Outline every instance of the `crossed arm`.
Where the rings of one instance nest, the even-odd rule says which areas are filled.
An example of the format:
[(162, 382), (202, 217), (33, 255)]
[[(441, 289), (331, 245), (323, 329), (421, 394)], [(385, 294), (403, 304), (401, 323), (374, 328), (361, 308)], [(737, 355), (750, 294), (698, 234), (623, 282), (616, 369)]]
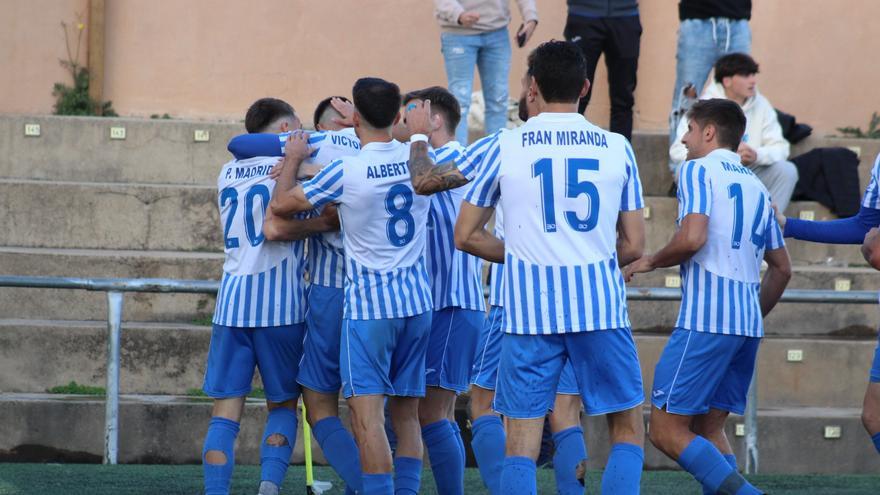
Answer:
[(313, 205), (306, 199), (302, 186), (297, 184), (295, 178), (299, 175), (301, 163), (308, 155), (308, 135), (300, 132), (291, 134), (285, 147), (285, 156), (281, 165), (282, 169), (280, 176), (276, 180), (276, 185), (267, 212), (277, 217), (288, 217), (293, 214), (312, 209)]
[(494, 208), (479, 207), (463, 200), (455, 227), (454, 238), (456, 248), (460, 250), (479, 257), (491, 262), (504, 263), (504, 242), (496, 237), (486, 230), (486, 225), (494, 212)]

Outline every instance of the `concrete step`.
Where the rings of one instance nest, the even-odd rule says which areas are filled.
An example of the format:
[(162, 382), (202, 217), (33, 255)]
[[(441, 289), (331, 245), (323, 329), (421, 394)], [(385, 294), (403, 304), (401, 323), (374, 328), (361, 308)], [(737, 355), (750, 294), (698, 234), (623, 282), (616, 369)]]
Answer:
[(6, 213), (0, 217), (0, 246), (63, 248), (159, 250), (203, 251), (216, 252), (222, 250), (222, 233), (219, 221), (215, 188), (208, 186), (129, 184), (0, 180), (0, 207)]
[[(789, 408), (758, 410), (760, 468), (762, 473), (875, 473), (880, 467), (880, 461), (859, 423), (859, 409)], [(0, 410), (6, 420), (0, 425), (0, 459), (6, 461), (99, 462), (103, 451), (104, 402), (93, 398), (39, 394), (0, 394)], [(199, 463), (202, 442), (210, 415), (210, 402), (170, 396), (123, 396), (120, 405), (119, 461), (123, 463)], [(247, 401), (236, 451), (236, 463), (255, 464), (259, 462), (259, 444), (265, 418), (264, 406), (258, 401)], [(602, 417), (584, 418), (585, 437), (590, 455), (589, 468), (603, 469), (608, 455), (607, 425)], [(648, 443), (645, 454), (645, 469), (675, 469), (675, 464)], [(741, 467), (744, 461), (743, 437), (736, 437), (735, 431), (742, 418), (732, 416), (728, 422), (728, 434)], [(297, 436), (292, 462), (303, 463), (303, 438), (300, 432)], [(840, 439), (824, 439), (826, 427), (839, 428)], [(324, 463), (320, 448), (312, 438), (312, 446), (316, 462)], [(470, 432), (463, 418), (459, 418), (468, 451)], [(347, 424), (349, 413), (343, 404), (341, 415)]]
[[(170, 120), (41, 116), (5, 116), (0, 116), (0, 149), (5, 150), (0, 159), (0, 177), (22, 179), (98, 182), (171, 183), (197, 185), (215, 185), (220, 166), (231, 158), (225, 147), (232, 136), (245, 132), (243, 124)], [(110, 139), (110, 130), (113, 126), (125, 128), (125, 140)], [(24, 136), (26, 124), (39, 124), (40, 137)], [(206, 142), (194, 142), (195, 130), (208, 131), (210, 140)]]
[[(869, 304), (855, 304), (837, 305), (825, 304), (779, 303), (765, 320), (765, 331), (768, 336), (829, 336), (870, 338), (875, 335), (878, 324), (878, 305), (873, 302)], [(820, 265), (793, 265), (794, 271), (788, 289), (849, 290), (877, 290), (877, 272), (871, 268), (859, 267), (843, 268)], [(680, 304), (675, 302), (628, 301), (628, 307), (632, 325), (635, 331), (669, 331), (675, 325)], [(658, 269), (650, 274), (637, 275), (629, 285), (637, 287), (675, 287), (680, 283), (679, 268)]]
[[(7, 275), (53, 276), (95, 278), (152, 278), (218, 280), (222, 274), (223, 254), (171, 251), (152, 251), (0, 247), (0, 273)], [(0, 318), (39, 319), (97, 320), (106, 319), (106, 297), (104, 293), (79, 290), (6, 288), (0, 287)], [(191, 321), (195, 319), (210, 317), (213, 311), (215, 296), (205, 294), (173, 294), (125, 293), (123, 319), (129, 321)]]
[[(759, 356), (759, 386), (762, 407), (798, 405), (856, 407), (861, 404), (876, 340), (810, 339), (784, 339), (766, 338)], [(0, 320), (0, 390), (12, 392), (39, 392), (74, 381), (83, 384), (103, 386), (105, 379), (106, 347), (106, 322), (15, 320)], [(183, 394), (189, 389), (201, 387), (210, 336), (210, 327), (179, 324), (124, 323), (122, 335), (120, 389), (124, 393), (153, 394)], [(667, 336), (637, 334), (636, 338), (647, 390), (653, 382), (654, 368), (667, 340)], [(802, 358), (799, 362), (787, 362), (788, 350), (799, 350)]]
[[(787, 248), (794, 264), (826, 264), (832, 266), (865, 266), (866, 264), (860, 253), (858, 245), (839, 245), (823, 244), (787, 239)], [(675, 222), (678, 210), (678, 201), (674, 198), (650, 196), (646, 198), (647, 211), (646, 228), (646, 252), (654, 252), (664, 246), (671, 238), (676, 229)], [(789, 217), (800, 217), (802, 212), (816, 220), (828, 220), (836, 218), (828, 209), (816, 202), (791, 202), (785, 213)]]

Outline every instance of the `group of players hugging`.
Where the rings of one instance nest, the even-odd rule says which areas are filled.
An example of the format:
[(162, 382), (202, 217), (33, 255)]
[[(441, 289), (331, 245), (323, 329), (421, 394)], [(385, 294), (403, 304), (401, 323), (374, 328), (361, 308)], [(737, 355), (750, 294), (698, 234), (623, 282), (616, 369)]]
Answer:
[[(530, 53), (518, 107), (523, 126), (491, 134), (466, 147), (453, 139), (461, 114), (455, 98), (444, 88), (432, 87), (402, 95), (397, 85), (375, 77), (356, 80), (351, 101), (337, 96), (323, 100), (314, 113), (315, 132), (304, 132), (290, 104), (274, 98), (259, 99), (246, 113), (246, 134), (233, 138), (228, 147), (235, 157), (220, 170), (218, 186), (226, 259), (215, 311), (203, 390), (215, 400), (202, 454), (206, 494), (228, 493), (234, 464), (234, 444), (256, 365), (259, 369), (269, 409), (260, 447), (262, 495), (278, 494), (297, 439), (296, 403), (302, 395), (308, 421), (327, 461), (345, 482), (345, 494), (418, 494), (425, 448), (439, 494), (464, 494), (465, 447), (454, 414), (456, 396), (470, 390), (471, 448), (490, 494), (537, 494), (536, 465), (547, 415), (552, 432), (556, 486), (559, 494), (584, 493), (586, 450), (579, 414), (606, 415), (611, 446), (601, 482), (602, 494), (638, 494), (645, 436), (642, 375), (627, 309), (625, 281), (660, 267), (681, 266), (682, 300), (677, 322), (655, 370), (650, 413), (650, 441), (701, 482), (705, 493), (740, 494), (762, 493), (737, 473), (736, 459), (723, 429), (728, 413), (743, 414), (763, 330), (762, 319), (777, 303), (791, 275), (790, 262), (768, 191), (736, 154), (747, 121), (737, 103), (706, 99), (692, 106), (684, 139), (689, 156), (677, 175), (679, 207), (676, 230), (668, 244), (654, 254), (645, 254), (644, 200), (635, 155), (627, 139), (593, 125), (577, 112), (578, 100), (589, 90), (585, 60), (576, 44), (551, 40)], [(339, 420), (340, 390), (350, 409), (351, 432)], [(484, 260), (490, 262), (488, 309), (482, 282)], [(865, 201), (878, 202), (876, 169)], [(880, 386), (877, 358), (870, 387)]]

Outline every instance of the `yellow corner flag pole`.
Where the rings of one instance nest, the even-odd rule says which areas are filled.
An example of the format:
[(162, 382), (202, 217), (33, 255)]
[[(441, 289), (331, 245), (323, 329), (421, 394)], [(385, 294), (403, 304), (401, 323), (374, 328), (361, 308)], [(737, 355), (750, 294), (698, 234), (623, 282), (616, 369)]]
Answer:
[(314, 481), (313, 474), (313, 470), (311, 446), (311, 433), (310, 426), (307, 420), (307, 413), (305, 404), (301, 401), (302, 420), (303, 440), (306, 474), (307, 494), (313, 494), (312, 486)]

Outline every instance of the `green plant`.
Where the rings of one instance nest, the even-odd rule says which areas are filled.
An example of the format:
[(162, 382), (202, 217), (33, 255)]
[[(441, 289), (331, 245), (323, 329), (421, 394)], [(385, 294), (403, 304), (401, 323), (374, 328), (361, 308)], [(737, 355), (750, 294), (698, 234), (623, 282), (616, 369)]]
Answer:
[(79, 384), (72, 380), (69, 384), (65, 385), (57, 386), (47, 389), (47, 393), (58, 394), (85, 395), (106, 396), (106, 391), (104, 387), (100, 387), (84, 385)]
[(838, 131), (842, 133), (844, 137), (867, 139), (880, 139), (880, 116), (877, 112), (873, 112), (866, 132), (859, 127), (847, 127), (837, 128)]
[[(112, 107), (112, 101), (97, 101), (89, 96), (89, 73), (87, 68), (80, 65), (79, 60), (82, 37), (85, 26), (82, 21), (82, 15), (77, 13), (77, 22), (75, 26), (70, 26), (62, 20), (61, 25), (64, 34), (67, 56), (67, 60), (60, 60), (61, 65), (71, 74), (73, 86), (58, 82), (54, 84), (52, 94), (56, 99), (54, 110), (55, 115), (118, 116)], [(70, 32), (76, 31), (76, 45), (75, 50), (71, 51)]]
[(172, 119), (172, 118), (168, 113), (164, 113), (160, 116), (159, 114), (151, 114), (150, 117), (152, 119)]
[[(186, 395), (192, 397), (208, 397), (202, 389), (195, 388), (191, 388), (186, 390)], [(265, 393), (264, 389), (260, 388), (254, 388), (248, 396), (250, 398), (265, 398)]]

